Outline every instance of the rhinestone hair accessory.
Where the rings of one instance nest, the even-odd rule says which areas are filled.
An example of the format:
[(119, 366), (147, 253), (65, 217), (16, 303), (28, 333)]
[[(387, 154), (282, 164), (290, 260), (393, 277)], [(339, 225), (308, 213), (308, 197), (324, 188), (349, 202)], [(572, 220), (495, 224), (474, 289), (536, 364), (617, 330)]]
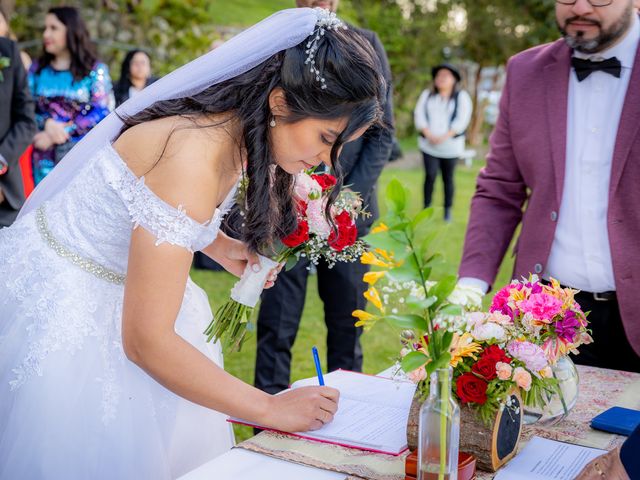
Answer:
[(305, 61), (305, 65), (310, 65), (310, 72), (315, 75), (316, 80), (320, 83), (321, 89), (326, 89), (325, 78), (321, 76), (321, 73), (316, 66), (315, 57), (318, 49), (319, 43), (327, 30), (337, 30), (340, 28), (347, 29), (347, 26), (337, 17), (336, 13), (317, 7), (314, 10), (317, 16), (317, 20), (314, 31), (310, 35), (310, 39), (307, 41), (305, 53), (308, 55)]

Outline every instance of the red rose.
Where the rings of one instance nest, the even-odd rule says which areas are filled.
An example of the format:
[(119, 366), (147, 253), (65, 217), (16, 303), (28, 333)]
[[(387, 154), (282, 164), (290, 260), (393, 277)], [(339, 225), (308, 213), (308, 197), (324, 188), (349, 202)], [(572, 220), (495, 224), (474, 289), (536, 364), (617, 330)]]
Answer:
[(337, 180), (333, 175), (327, 174), (312, 174), (311, 176), (320, 186), (323, 192), (324, 191), (328, 190), (337, 184)]
[(481, 356), (477, 362), (472, 365), (472, 371), (486, 380), (489, 381), (493, 379), (497, 376), (496, 365), (497, 361), (490, 357), (486, 356)]
[(295, 202), (296, 210), (299, 216), (302, 217), (306, 217), (306, 213), (308, 205), (309, 204), (305, 201), (301, 199), (297, 199)]
[(510, 363), (512, 359), (508, 357), (505, 351), (497, 345), (490, 345), (484, 349), (483, 353), (482, 353), (481, 357), (487, 357), (495, 360), (495, 363), (500, 362), (506, 363)]
[(334, 220), (337, 226), (337, 235), (335, 230), (332, 230), (329, 236), (328, 241), (330, 247), (337, 251), (341, 251), (345, 248), (354, 244), (357, 239), (357, 229), (355, 223), (351, 218), (348, 212), (344, 211), (337, 215)]
[(477, 403), (481, 405), (487, 401), (486, 391), (488, 386), (487, 382), (470, 372), (466, 372), (458, 377), (456, 383), (456, 391), (459, 398), (463, 403), (471, 403), (469, 402)]
[(298, 222), (298, 226), (296, 230), (292, 233), (286, 237), (282, 239), (283, 244), (290, 248), (296, 247), (307, 241), (309, 238), (309, 227), (307, 221), (302, 220)]

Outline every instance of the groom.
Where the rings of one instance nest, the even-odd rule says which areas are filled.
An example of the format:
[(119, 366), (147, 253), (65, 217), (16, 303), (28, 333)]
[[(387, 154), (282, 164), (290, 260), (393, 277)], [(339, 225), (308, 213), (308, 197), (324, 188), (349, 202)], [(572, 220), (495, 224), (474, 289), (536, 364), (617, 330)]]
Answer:
[(594, 344), (581, 346), (576, 363), (640, 372), (640, 150), (640, 23), (632, 0), (556, 0), (556, 20), (564, 39), (520, 53), (509, 61), (505, 88), (501, 98), (499, 119), (491, 138), (491, 145), (486, 167), (480, 172), (472, 205), (460, 271), (461, 283), (475, 284), (487, 290), (492, 283), (517, 226), (521, 223), (521, 233), (515, 247), (515, 277), (536, 273), (544, 279), (556, 278), (562, 285), (582, 290), (575, 298), (584, 311), (588, 311)]
[[(291, 348), (295, 340), (305, 301), (309, 262), (302, 260), (290, 271), (280, 273), (274, 286), (263, 293), (258, 320), (255, 386), (273, 395), (289, 386), (291, 356)], [(324, 262), (317, 266), (318, 292), (324, 304), (325, 322), (327, 326), (327, 362), (329, 371), (341, 368), (360, 372), (362, 368), (362, 352), (360, 344), (361, 329), (354, 326), (355, 321), (351, 314), (353, 310), (364, 308), (366, 303), (363, 294), (366, 289), (362, 278), (368, 267), (357, 262), (351, 263), (339, 262), (330, 270)], [(393, 121), (390, 84), (391, 78), (388, 61), (383, 46), (375, 33), (350, 26), (369, 40), (379, 57), (388, 87), (383, 121), (385, 125), (372, 127), (358, 140), (345, 144), (339, 159), (344, 177), (344, 185), (361, 194), (365, 205), (372, 216), (357, 223), (359, 237), (366, 234), (378, 213), (375, 187), (379, 176), (389, 157), (392, 144)], [(339, 0), (296, 0), (297, 7), (320, 7), (335, 11)]]
[(0, 37), (0, 228), (11, 225), (15, 219), (24, 201), (24, 194), (21, 171), (19, 165), (19, 157), (31, 142), (36, 129), (34, 117), (34, 105), (29, 90), (25, 72), (17, 46), (12, 40)]

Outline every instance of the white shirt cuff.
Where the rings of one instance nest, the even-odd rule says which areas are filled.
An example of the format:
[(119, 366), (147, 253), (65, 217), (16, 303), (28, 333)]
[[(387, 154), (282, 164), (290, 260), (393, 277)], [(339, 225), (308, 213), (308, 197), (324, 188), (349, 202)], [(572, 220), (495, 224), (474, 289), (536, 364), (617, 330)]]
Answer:
[(481, 290), (485, 294), (489, 291), (489, 284), (482, 280), (476, 278), (470, 277), (463, 277), (458, 280), (458, 285), (463, 286), (475, 287)]

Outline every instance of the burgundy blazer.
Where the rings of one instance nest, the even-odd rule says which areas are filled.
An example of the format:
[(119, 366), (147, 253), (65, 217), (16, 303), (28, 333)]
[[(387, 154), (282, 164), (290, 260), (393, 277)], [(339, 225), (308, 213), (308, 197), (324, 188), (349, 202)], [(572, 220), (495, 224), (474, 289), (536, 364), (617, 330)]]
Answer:
[[(521, 233), (514, 249), (515, 261), (514, 278), (544, 271), (554, 237), (562, 194), (566, 156), (567, 111), (571, 50), (562, 39), (553, 43), (536, 47), (516, 55), (508, 62), (506, 84), (501, 98), (499, 118), (491, 138), (486, 167), (481, 170), (472, 202), (463, 255), (459, 271), (460, 277), (475, 277), (492, 284), (517, 226), (522, 223)], [(636, 56), (622, 113), (613, 155), (607, 221), (614, 275), (621, 316), (627, 336), (636, 353), (640, 353), (640, 47)]]

